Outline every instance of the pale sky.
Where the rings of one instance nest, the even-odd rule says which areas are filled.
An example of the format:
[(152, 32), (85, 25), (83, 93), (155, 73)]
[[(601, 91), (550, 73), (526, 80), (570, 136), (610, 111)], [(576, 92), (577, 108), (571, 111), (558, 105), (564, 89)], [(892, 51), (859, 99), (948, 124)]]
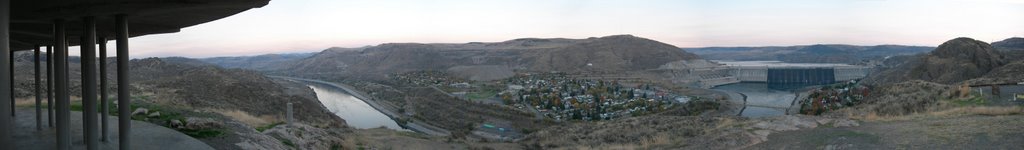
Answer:
[(550, 38), (583, 38), (622, 34), (630, 34), (684, 47), (733, 46), (778, 46), (816, 44), (820, 43), (866, 45), (891, 44), (933, 46), (957, 37), (971, 37), (983, 41), (992, 42), (1015, 36), (1024, 36), (1024, 0), (614, 0), (487, 0), (277, 0), (273, 0), (267, 6), (250, 10), (227, 18), (183, 29), (178, 33), (142, 36), (131, 39), (132, 58), (173, 56), (200, 57), (253, 55), (273, 53), (315, 52), (331, 47), (355, 47), (399, 42), (438, 43), (494, 42), (527, 37)]

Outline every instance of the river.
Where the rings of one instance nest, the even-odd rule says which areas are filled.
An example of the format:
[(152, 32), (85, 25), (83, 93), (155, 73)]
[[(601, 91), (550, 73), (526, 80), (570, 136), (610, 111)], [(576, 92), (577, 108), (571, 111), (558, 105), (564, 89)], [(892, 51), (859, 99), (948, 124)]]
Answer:
[(306, 83), (316, 94), (318, 100), (331, 112), (345, 120), (348, 125), (359, 129), (363, 129), (384, 127), (391, 129), (402, 131), (410, 131), (405, 129), (404, 129), (393, 120), (386, 115), (380, 112), (362, 100), (359, 99), (348, 94), (341, 89), (333, 86), (316, 83)]
[(777, 116), (786, 114), (786, 108), (790, 107), (795, 96), (796, 98), (796, 92), (788, 91), (769, 89), (766, 83), (735, 83), (715, 87), (711, 89), (741, 93), (747, 96), (746, 104), (739, 116), (752, 117), (756, 117)]

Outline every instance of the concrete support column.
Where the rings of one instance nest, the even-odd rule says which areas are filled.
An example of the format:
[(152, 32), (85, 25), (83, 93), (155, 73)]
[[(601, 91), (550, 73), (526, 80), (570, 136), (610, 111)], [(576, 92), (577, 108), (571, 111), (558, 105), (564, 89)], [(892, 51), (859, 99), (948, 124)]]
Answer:
[(9, 53), (10, 57), (8, 67), (10, 68), (6, 69), (9, 75), (8, 81), (10, 82), (11, 86), (12, 87), (8, 90), (11, 94), (8, 96), (11, 98), (10, 105), (10, 114), (12, 117), (16, 116), (15, 107), (16, 103), (15, 102), (15, 96), (14, 87), (15, 83), (14, 78), (15, 77), (14, 72), (14, 65), (15, 63), (14, 52), (12, 49)]
[(96, 70), (96, 42), (95, 17), (82, 17), (84, 31), (82, 36), (81, 47), (82, 92), (83, 114), (84, 123), (83, 128), (85, 133), (84, 138), (87, 150), (94, 150), (98, 149), (99, 136), (98, 131), (97, 97)]
[(69, 125), (70, 119), (70, 113), (69, 109), (70, 99), (68, 93), (67, 85), (68, 80), (67, 75), (67, 46), (65, 28), (65, 20), (56, 20), (54, 23), (54, 45), (55, 50), (53, 55), (54, 61), (55, 96), (56, 100), (55, 105), (57, 129), (57, 149), (62, 150), (66, 150), (70, 149), (70, 129)]
[(126, 16), (122, 14), (115, 16), (115, 30), (117, 62), (116, 61), (117, 70), (118, 98), (119, 124), (119, 148), (122, 150), (128, 150), (130, 146), (130, 134), (131, 130), (130, 117), (131, 112), (130, 108), (129, 77), (129, 72), (128, 33)]
[(287, 102), (287, 106), (286, 111), (287, 109), (286, 116), (289, 129), (290, 128), (294, 127), (293, 122), (293, 104), (289, 102), (288, 104)]
[[(9, 31), (10, 23), (10, 0), (0, 0), (0, 70), (7, 70), (11, 68), (5, 68), (9, 64), (2, 64), (10, 61), (7, 61), (13, 58), (9, 55), (11, 50), (10, 47)], [(14, 149), (12, 138), (13, 117), (6, 115), (0, 115), (0, 149)], [(0, 101), (14, 101), (9, 97), (14, 93), (10, 93), (10, 89), (12, 88), (12, 84), (6, 79), (12, 77), (7, 74), (0, 73)], [(10, 103), (0, 102), (0, 112), (9, 112), (12, 106), (6, 106)]]
[(40, 55), (40, 46), (36, 45), (34, 48), (34, 59), (33, 63), (34, 75), (34, 88), (35, 101), (36, 125), (37, 131), (41, 131), (43, 126), (42, 115), (42, 108), (41, 110), (42, 104), (41, 105), (42, 97), (41, 88)]
[(48, 127), (54, 127), (54, 101), (53, 83), (54, 85), (53, 68), (53, 46), (47, 46), (46, 59), (46, 68), (47, 78), (46, 87), (48, 115)]
[(100, 37), (98, 42), (99, 44), (99, 77), (100, 105), (101, 113), (100, 111), (101, 136), (100, 140), (103, 142), (109, 142), (109, 127), (108, 123), (110, 102), (108, 98), (107, 91), (107, 64), (106, 57), (107, 59), (106, 44), (106, 38)]

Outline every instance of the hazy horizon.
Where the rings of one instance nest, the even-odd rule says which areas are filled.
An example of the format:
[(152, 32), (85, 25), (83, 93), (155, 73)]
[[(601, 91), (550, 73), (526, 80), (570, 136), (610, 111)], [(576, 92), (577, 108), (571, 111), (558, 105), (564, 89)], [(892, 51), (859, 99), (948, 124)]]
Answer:
[[(459, 0), (434, 2), (410, 1), (373, 1), (277, 0), (262, 8), (254, 9), (219, 20), (183, 29), (179, 33), (154, 35), (132, 38), (132, 56), (136, 58), (176, 56), (199, 58), (209, 57), (258, 55), (272, 53), (292, 53), (315, 52), (332, 47), (359, 47), (384, 43), (442, 43), (497, 42), (519, 38), (569, 38), (576, 39), (624, 34), (647, 38), (682, 47), (785, 46), (820, 44), (935, 46), (955, 37), (969, 37), (988, 42), (993, 42), (1012, 37), (1024, 36), (1024, 18), (1024, 5), (1024, 1), (1002, 0), (823, 0), (752, 1), (748, 0), (706, 2), (693, 0), (628, 2), (624, 1), (513, 1), (485, 2)], [(73, 48), (71, 54), (78, 55), (78, 48)]]

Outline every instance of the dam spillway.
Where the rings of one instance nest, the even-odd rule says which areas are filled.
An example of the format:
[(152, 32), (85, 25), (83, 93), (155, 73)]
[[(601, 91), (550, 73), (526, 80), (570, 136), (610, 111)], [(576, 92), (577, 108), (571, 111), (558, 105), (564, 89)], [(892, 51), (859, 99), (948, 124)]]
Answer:
[(768, 87), (772, 89), (784, 89), (797, 88), (805, 86), (827, 84), (835, 82), (835, 74), (833, 68), (768, 68), (766, 76)]

